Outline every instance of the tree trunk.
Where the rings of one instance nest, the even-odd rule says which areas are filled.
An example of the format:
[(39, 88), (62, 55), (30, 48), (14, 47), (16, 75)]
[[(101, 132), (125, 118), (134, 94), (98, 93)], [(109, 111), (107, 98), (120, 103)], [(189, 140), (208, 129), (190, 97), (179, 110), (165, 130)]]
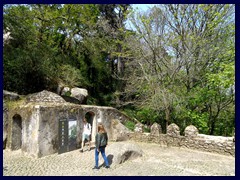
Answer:
[[(122, 77), (124, 69), (124, 68), (121, 56), (119, 54), (117, 64), (117, 72), (120, 77)], [(119, 44), (118, 48), (118, 52), (121, 53), (122, 52), (122, 48), (120, 44)]]
[(209, 135), (213, 135), (215, 127), (215, 120), (213, 119), (212, 118), (211, 123), (209, 133)]
[(169, 108), (170, 107), (166, 108), (165, 112), (166, 124), (166, 131), (167, 133), (167, 128), (169, 124), (170, 120), (170, 112)]

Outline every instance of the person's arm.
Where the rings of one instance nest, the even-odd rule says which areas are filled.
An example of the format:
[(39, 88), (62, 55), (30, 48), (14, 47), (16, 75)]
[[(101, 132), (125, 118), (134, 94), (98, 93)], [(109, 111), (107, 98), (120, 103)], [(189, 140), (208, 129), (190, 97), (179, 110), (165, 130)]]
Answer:
[(108, 143), (108, 136), (106, 132), (106, 146)]
[(92, 129), (90, 122), (89, 125), (89, 129), (91, 133), (91, 127)]
[(95, 141), (96, 149), (98, 149), (99, 151), (100, 141), (100, 135), (97, 133), (95, 137)]
[(83, 123), (83, 134), (85, 134), (85, 125)]

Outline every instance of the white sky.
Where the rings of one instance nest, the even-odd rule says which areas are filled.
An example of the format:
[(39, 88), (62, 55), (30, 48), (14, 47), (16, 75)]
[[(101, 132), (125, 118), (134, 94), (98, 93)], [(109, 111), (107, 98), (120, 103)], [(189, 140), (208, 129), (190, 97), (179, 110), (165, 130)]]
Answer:
[(157, 4), (131, 4), (133, 8), (133, 9), (145, 11), (149, 8), (153, 7), (153, 6)]

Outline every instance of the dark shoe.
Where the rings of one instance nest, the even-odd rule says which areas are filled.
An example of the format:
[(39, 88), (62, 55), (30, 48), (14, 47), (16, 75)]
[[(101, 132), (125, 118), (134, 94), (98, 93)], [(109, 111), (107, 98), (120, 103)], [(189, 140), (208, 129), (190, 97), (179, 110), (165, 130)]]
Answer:
[(94, 166), (92, 169), (95, 170), (99, 170), (99, 167)]
[(83, 152), (83, 149), (80, 149), (80, 152)]
[(109, 166), (104, 167), (107, 169), (108, 169), (111, 167)]

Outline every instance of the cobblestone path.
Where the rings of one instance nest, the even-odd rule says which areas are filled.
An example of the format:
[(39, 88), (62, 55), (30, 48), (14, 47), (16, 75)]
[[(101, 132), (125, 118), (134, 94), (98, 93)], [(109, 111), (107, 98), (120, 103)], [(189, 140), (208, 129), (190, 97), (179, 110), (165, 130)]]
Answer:
[[(139, 145), (142, 149), (145, 155), (136, 159), (127, 161), (121, 164), (117, 165), (112, 164), (110, 169), (106, 169), (102, 167), (97, 171), (91, 169), (94, 165), (94, 150), (88, 151), (82, 153), (76, 150), (62, 154), (55, 154), (41, 158), (33, 158), (22, 155), (21, 150), (15, 151), (3, 150), (3, 175), (6, 176), (235, 176), (235, 159), (234, 157), (186, 149), (171, 147), (162, 147), (159, 145), (155, 144), (132, 142)], [(100, 156), (100, 166), (103, 162), (102, 156)], [(106, 149), (106, 155), (108, 155), (107, 148)], [(113, 144), (118, 142), (109, 142)]]

